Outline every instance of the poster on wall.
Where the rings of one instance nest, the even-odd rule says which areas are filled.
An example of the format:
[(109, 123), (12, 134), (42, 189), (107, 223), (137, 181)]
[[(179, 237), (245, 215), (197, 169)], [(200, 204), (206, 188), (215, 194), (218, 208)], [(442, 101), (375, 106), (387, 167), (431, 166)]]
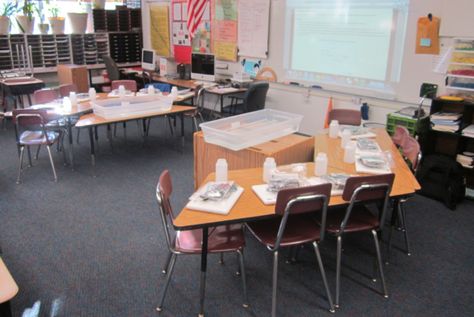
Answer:
[(199, 27), (196, 32), (194, 37), (192, 40), (192, 44), (193, 52), (200, 53), (211, 53), (211, 23), (208, 19), (208, 21), (202, 21)]
[(174, 53), (175, 61), (178, 63), (190, 64), (191, 60), (191, 39), (190, 39), (186, 23), (187, 19), (187, 0), (172, 0), (171, 5), (172, 11), (172, 41)]
[(237, 2), (236, 0), (214, 0), (214, 16), (213, 39), (214, 52), (216, 59), (230, 61), (237, 61), (237, 23), (238, 19)]
[(422, 17), (419, 18), (417, 24), (416, 49), (416, 54), (429, 54), (438, 55), (440, 50), (439, 37), (440, 19), (429, 14), (428, 16)]
[(152, 50), (153, 48), (158, 56), (170, 57), (170, 49), (169, 26), (169, 11), (168, 6), (164, 5), (150, 5), (150, 34)]

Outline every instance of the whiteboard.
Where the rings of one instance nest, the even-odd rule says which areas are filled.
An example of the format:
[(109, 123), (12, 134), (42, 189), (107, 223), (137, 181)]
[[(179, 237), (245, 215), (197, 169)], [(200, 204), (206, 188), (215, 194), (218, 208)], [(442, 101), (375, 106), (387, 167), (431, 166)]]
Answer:
[(238, 0), (238, 10), (239, 14), (238, 21), (238, 55), (242, 56), (258, 58), (267, 58), (268, 50), (269, 21), (270, 13), (270, 0)]

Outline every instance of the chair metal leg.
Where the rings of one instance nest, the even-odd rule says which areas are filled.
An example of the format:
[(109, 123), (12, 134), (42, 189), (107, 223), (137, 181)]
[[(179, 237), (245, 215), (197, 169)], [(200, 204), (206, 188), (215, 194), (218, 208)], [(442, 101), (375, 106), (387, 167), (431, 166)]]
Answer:
[(321, 257), (319, 249), (319, 247), (316, 241), (312, 243), (316, 254), (318, 264), (320, 272), (323, 282), (328, 300), (330, 308), (329, 311), (332, 313), (336, 312), (335, 311), (333, 303), (332, 298), (328, 284), (326, 275), (325, 271)]
[(192, 132), (197, 131), (199, 131), (199, 128), (196, 116), (193, 116), (193, 120), (194, 128), (195, 130)]
[(273, 276), (272, 279), (273, 280), (272, 287), (272, 311), (271, 315), (272, 317), (276, 317), (277, 299), (277, 289), (278, 269), (278, 251), (274, 251)]
[(340, 287), (341, 264), (342, 250), (342, 237), (338, 235), (337, 240), (337, 254), (336, 273), (336, 293), (335, 302), (334, 306), (337, 308), (339, 307)]
[(80, 133), (81, 129), (77, 129), (76, 142), (77, 144), (81, 143), (79, 142), (80, 138)]
[(220, 254), (219, 264), (223, 265), (224, 263), (224, 254), (222, 251)]
[(54, 182), (57, 182), (57, 176), (54, 164), (53, 157), (52, 159), (51, 146), (49, 145), (45, 148), (47, 148), (48, 153), (52, 169), (53, 170)]
[(41, 147), (41, 145), (38, 145), (37, 150), (35, 156), (35, 160), (38, 160), (39, 155)]
[(164, 286), (159, 303), (158, 307), (155, 309), (158, 311), (162, 311), (162, 309), (166, 294), (169, 285), (170, 279), (171, 281), (171, 276), (173, 272), (177, 257), (177, 255), (176, 254), (172, 254), (168, 269), (168, 270), (165, 283)]
[(22, 168), (24, 153), (24, 146), (21, 146), (20, 149), (19, 163), (19, 167), (17, 181), (16, 183), (19, 184), (21, 183), (21, 178)]
[(408, 237), (407, 229), (406, 224), (406, 215), (405, 208), (403, 208), (403, 204), (401, 202), (398, 206), (399, 211), (399, 215), (402, 226), (402, 230), (404, 235), (405, 240), (406, 252), (409, 257), (411, 254), (410, 249), (410, 245)]
[(379, 271), (380, 277), (382, 284), (383, 291), (385, 299), (386, 298), (388, 298), (388, 293), (387, 291), (385, 279), (383, 271), (382, 259), (380, 249), (379, 243), (379, 239), (376, 231), (374, 230), (372, 230), (372, 234), (374, 238), (374, 241), (375, 245)]
[(168, 116), (168, 121), (172, 137), (173, 135), (174, 137), (174, 130), (173, 125), (171, 119), (171, 118), (172, 117)]
[(250, 307), (249, 306), (248, 301), (247, 290), (246, 281), (245, 264), (243, 250), (237, 250), (237, 251), (239, 258), (240, 266), (240, 270), (241, 274), (243, 291), (244, 299), (243, 307), (246, 308)]
[[(385, 264), (389, 264), (391, 260), (391, 255), (392, 241), (392, 237), (394, 228), (394, 224), (391, 224), (390, 226), (388, 239), (387, 244), (387, 257), (385, 263)], [(394, 210), (393, 212), (395, 212)]]
[(173, 253), (169, 252), (166, 260), (165, 265), (162, 270), (162, 274), (166, 274), (167, 272), (168, 267), (172, 256), (172, 254)]
[(117, 129), (117, 123), (114, 123), (114, 129), (113, 136), (116, 137)]
[(30, 146), (26, 146), (27, 149), (28, 159), (29, 166), (27, 167), (32, 167), (32, 160)]

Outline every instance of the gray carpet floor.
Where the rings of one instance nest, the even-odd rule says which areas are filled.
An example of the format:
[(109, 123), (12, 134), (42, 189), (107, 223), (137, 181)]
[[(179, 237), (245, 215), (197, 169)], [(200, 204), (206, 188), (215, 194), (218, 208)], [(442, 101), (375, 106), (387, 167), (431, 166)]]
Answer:
[[(33, 162), (33, 167), (25, 169), (21, 186), (15, 184), (18, 163), (12, 126), (0, 131), (0, 244), (3, 258), (20, 287), (20, 293), (11, 301), (14, 317), (30, 312), (34, 316), (157, 316), (155, 309), (165, 278), (160, 272), (167, 254), (164, 236), (155, 199), (155, 187), (161, 170), (169, 169), (174, 181), (173, 205), (176, 212), (182, 208), (193, 189), (193, 165), (191, 123), (187, 122), (187, 135), (184, 150), (180, 151), (179, 140), (171, 138), (163, 120), (153, 120), (150, 138), (144, 146), (134, 123), (128, 124), (128, 140), (123, 139), (121, 128), (112, 152), (101, 129), (96, 172), (97, 177), (93, 177), (86, 133), (82, 133), (81, 144), (75, 146), (76, 170), (63, 166), (61, 153), (55, 153), (59, 182), (54, 184), (46, 152), (42, 150), (39, 160)], [(406, 204), (413, 256), (409, 257), (397, 249), (393, 250), (391, 263), (385, 267), (390, 299), (385, 299), (380, 294), (380, 285), (369, 280), (373, 269), (373, 243), (368, 235), (352, 236), (345, 239), (341, 305), (335, 316), (474, 316), (474, 251), (474, 203), (466, 200), (454, 211), (448, 210), (440, 203), (417, 195)], [(271, 282), (272, 254), (247, 234), (246, 263), (250, 309), (242, 308), (241, 279), (235, 275), (238, 257), (226, 254), (224, 265), (218, 264), (218, 256), (210, 256), (206, 300), (206, 316), (269, 316), (271, 305)], [(301, 251), (297, 264), (285, 264), (283, 257), (280, 262), (278, 298), (278, 316), (330, 316), (313, 250), (307, 246)], [(179, 256), (161, 316), (195, 316), (198, 310), (199, 256)], [(335, 289), (335, 240), (327, 239), (321, 247), (332, 293)], [(394, 247), (404, 246), (399, 232), (394, 238)]]

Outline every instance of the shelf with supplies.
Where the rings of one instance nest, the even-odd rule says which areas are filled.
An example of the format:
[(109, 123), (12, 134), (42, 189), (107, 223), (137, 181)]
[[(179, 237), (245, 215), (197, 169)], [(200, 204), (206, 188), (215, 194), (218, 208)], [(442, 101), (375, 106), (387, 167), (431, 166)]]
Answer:
[(446, 76), (446, 88), (456, 94), (456, 90), (458, 95), (462, 95), (464, 96), (472, 94), (473, 96), (474, 88), (474, 39), (459, 38), (455, 38), (452, 55)]
[(68, 34), (55, 35), (51, 34), (32, 34), (26, 35), (22, 34), (0, 35), (0, 70), (8, 70), (21, 71), (29, 73), (31, 69), (29, 64), (32, 64), (34, 73), (49, 73), (57, 71), (57, 65), (66, 64), (86, 65), (88, 69), (100, 68), (104, 68), (102, 56), (111, 55), (119, 65), (135, 65), (141, 61), (142, 37), (140, 32), (108, 32), (106, 33)]

